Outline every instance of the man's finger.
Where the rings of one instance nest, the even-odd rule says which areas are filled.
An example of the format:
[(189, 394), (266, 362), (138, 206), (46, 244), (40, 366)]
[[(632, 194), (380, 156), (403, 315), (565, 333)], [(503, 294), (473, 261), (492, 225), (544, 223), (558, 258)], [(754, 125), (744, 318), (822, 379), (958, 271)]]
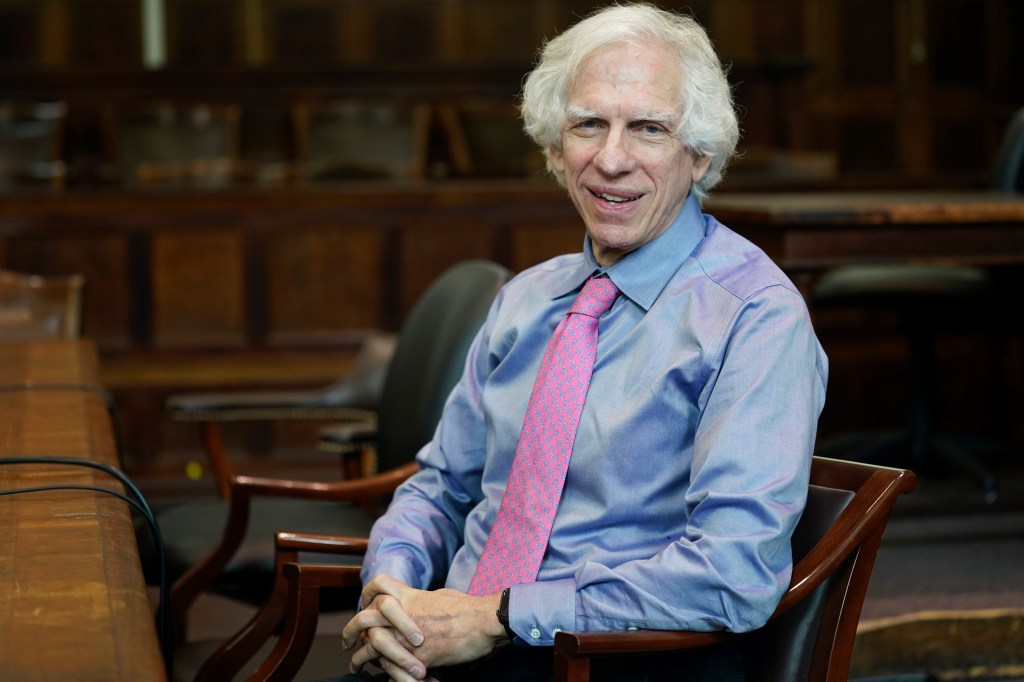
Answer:
[(414, 620), (410, 617), (401, 603), (394, 597), (381, 595), (375, 602), (378, 612), (384, 616), (390, 624), (413, 646), (418, 646), (423, 643), (424, 637)]
[(369, 582), (365, 584), (361, 593), (362, 603), (365, 607), (372, 603), (379, 594), (386, 594), (401, 600), (403, 590), (410, 589), (404, 582), (395, 579), (385, 574), (382, 574), (375, 577)]
[[(416, 680), (422, 679), (426, 672), (426, 665), (408, 651), (396, 637), (396, 632), (390, 628), (382, 627), (374, 627), (367, 631), (368, 644), (353, 655), (353, 663), (365, 664), (375, 659), (380, 659), (378, 664), (387, 662), (393, 665)], [(363, 651), (369, 647), (370, 651)]]
[(366, 609), (356, 614), (344, 627), (342, 633), (343, 641), (342, 639), (343, 647), (347, 650), (353, 648), (360, 640), (363, 633), (373, 627), (388, 627), (390, 624), (385, 615), (376, 609)]

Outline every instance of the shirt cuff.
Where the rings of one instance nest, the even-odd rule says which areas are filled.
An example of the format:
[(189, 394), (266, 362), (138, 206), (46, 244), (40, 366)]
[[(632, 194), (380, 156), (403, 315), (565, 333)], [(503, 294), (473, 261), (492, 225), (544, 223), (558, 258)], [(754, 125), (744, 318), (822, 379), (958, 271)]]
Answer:
[(569, 631), (575, 630), (576, 581), (572, 577), (560, 580), (520, 584), (511, 586), (509, 605), (510, 625), (523, 643), (532, 646), (553, 646), (555, 633), (562, 630)]
[(427, 589), (421, 584), (414, 568), (414, 562), (400, 555), (396, 556), (392, 555), (387, 558), (383, 558), (377, 561), (364, 572), (362, 577), (364, 584), (374, 577), (384, 574), (396, 579), (414, 588), (421, 589)]

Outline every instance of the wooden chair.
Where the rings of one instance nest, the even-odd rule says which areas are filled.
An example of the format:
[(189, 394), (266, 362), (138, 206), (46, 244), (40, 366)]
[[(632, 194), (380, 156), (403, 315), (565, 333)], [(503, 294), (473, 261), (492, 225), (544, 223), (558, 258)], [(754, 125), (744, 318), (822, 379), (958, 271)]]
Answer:
[(30, 275), (0, 269), (0, 340), (9, 341), (49, 338), (74, 338), (80, 335), (82, 311), (82, 297), (85, 280), (83, 276), (76, 274), (64, 276), (54, 275)]
[(358, 180), (416, 180), (426, 177), (429, 134), (431, 116), (429, 104), (392, 99), (340, 98), (327, 101), (305, 101), (295, 103), (292, 108), (292, 119), (296, 151), (296, 182), (332, 182)]
[(38, 186), (60, 189), (65, 185), (66, 167), (63, 157), (64, 130), (68, 107), (61, 101), (50, 102), (0, 102), (0, 190)]
[[(235, 476), (229, 481), (228, 502), (205, 504), (197, 511), (185, 507), (178, 515), (188, 514), (189, 522), (177, 520), (166, 526), (167, 514), (157, 513), (170, 555), (177, 544), (196, 545), (196, 536), (206, 538), (206, 556), (189, 569), (173, 586), (170, 598), (174, 623), (185, 623), (185, 614), (201, 592), (215, 587), (215, 580), (228, 578), (228, 582), (274, 582), (276, 571), (273, 544), (275, 531), (298, 527), (313, 533), (337, 532), (352, 527), (352, 534), (366, 534), (379, 508), (370, 504), (364, 508), (354, 503), (372, 503), (387, 495), (416, 469), (414, 457), (419, 448), (431, 438), (447, 396), (461, 374), (469, 345), (484, 319), (494, 297), (511, 275), (504, 267), (485, 261), (467, 261), (448, 268), (419, 299), (403, 326), (391, 360), (373, 423), (374, 433), (363, 432), (353, 446), (374, 447), (378, 472), (348, 480), (324, 483)], [(248, 588), (262, 602), (266, 599), (267, 587)], [(246, 596), (236, 589), (232, 596)]]
[(512, 100), (478, 97), (466, 97), (438, 105), (438, 116), (446, 137), (454, 176), (475, 178), (502, 177), (531, 177), (540, 175), (545, 168), (545, 161), (539, 148), (524, 132), (518, 110)]
[(114, 165), (121, 185), (125, 187), (181, 187), (211, 189), (231, 185), (239, 164), (239, 129), (240, 107), (229, 103), (187, 103), (159, 101), (108, 106), (103, 109), (103, 118), (108, 154)]
[[(748, 682), (834, 682), (846, 681), (858, 620), (879, 545), (890, 513), (899, 496), (913, 489), (917, 479), (911, 471), (817, 457), (813, 460), (808, 505), (793, 536), (794, 570), (790, 586), (766, 626), (749, 633), (650, 631), (557, 633), (554, 642), (556, 682), (584, 682), (590, 679), (591, 667), (607, 657), (654, 655), (712, 646), (726, 642), (736, 642), (745, 660)], [(282, 533), (277, 538), (278, 579), (273, 597), (247, 627), (210, 662), (213, 668), (223, 665), (237, 670), (282, 623), (281, 635), (274, 648), (249, 679), (280, 681), (294, 679), (314, 639), (320, 592), (326, 588), (352, 587), (359, 584), (358, 567), (299, 562), (299, 552), (358, 554), (365, 551), (366, 539)]]

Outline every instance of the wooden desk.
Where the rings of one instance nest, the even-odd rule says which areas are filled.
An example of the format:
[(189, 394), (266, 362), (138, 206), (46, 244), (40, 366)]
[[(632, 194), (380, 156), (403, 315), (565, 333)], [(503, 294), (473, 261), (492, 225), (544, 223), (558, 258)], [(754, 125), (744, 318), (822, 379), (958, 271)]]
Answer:
[(988, 265), (1024, 264), (1024, 196), (984, 192), (823, 192), (809, 193), (722, 194), (713, 196), (705, 205), (705, 210), (733, 229), (757, 243), (787, 270), (819, 269), (846, 263), (871, 262), (952, 262)]
[[(0, 679), (26, 682), (41, 680), (149, 681), (166, 679), (153, 616), (150, 610), (128, 505), (113, 496), (91, 492), (63, 490), (0, 497)], [(111, 422), (102, 397), (85, 390), (0, 390), (0, 457), (31, 456), (64, 456), (118, 465)], [(63, 340), (0, 345), (0, 385), (26, 382), (98, 384), (96, 352), (91, 342)], [(70, 466), (1, 464), (0, 490), (52, 485), (94, 485), (124, 492), (119, 483), (98, 470)]]

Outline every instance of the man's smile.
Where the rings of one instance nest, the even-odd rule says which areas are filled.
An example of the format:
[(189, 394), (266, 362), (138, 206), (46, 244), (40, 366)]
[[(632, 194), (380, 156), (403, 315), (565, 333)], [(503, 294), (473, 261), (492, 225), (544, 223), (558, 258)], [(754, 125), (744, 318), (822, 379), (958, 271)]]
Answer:
[(623, 195), (604, 192), (588, 188), (588, 191), (594, 196), (610, 203), (621, 204), (635, 201), (643, 197), (643, 193), (632, 195)]

